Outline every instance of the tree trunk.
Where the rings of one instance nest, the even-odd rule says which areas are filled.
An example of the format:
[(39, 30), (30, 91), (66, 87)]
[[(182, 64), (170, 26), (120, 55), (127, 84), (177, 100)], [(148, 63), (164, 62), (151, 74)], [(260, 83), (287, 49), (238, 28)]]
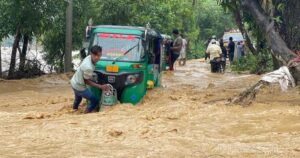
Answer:
[[(17, 49), (19, 53), (19, 58), (21, 55), (22, 51), (20, 47), (20, 44), (17, 48)], [(21, 38), (20, 39), (21, 41)]]
[(61, 56), (60, 57), (59, 68), (59, 72), (57, 73), (61, 73), (65, 72), (64, 67), (65, 69), (64, 64), (64, 60), (65, 52), (61, 54), (63, 55)]
[(282, 21), (279, 26), (278, 24), (276, 28), (283, 39), (289, 47), (289, 48), (294, 49), (298, 47), (299, 50), (300, 38), (300, 15), (300, 5), (299, 0), (273, 0), (273, 5), (275, 6), (284, 5), (284, 9), (282, 11), (282, 9), (278, 7), (274, 7), (275, 13), (274, 17), (278, 17), (279, 16)]
[(11, 57), (10, 66), (8, 75), (8, 79), (12, 79), (14, 77), (15, 73), (16, 57), (17, 49), (19, 46), (20, 39), (21, 37), (20, 29), (18, 26), (16, 33), (13, 45)]
[(193, 0), (192, 5), (193, 6), (195, 6), (196, 2), (196, 0)]
[[(285, 42), (281, 37), (274, 27), (274, 22), (271, 18), (271, 17), (267, 16), (257, 0), (241, 0), (241, 4), (243, 8), (249, 12), (252, 15), (260, 29), (265, 34), (268, 45), (270, 46), (273, 52), (277, 59), (285, 65), (292, 59), (297, 56), (287, 47), (287, 46)], [(292, 70), (293, 76), (297, 82), (300, 80), (300, 66), (299, 66)]]
[(273, 66), (273, 70), (275, 70), (279, 69), (281, 64), (279, 62), (273, 54), (272, 52), (272, 58)]
[(2, 47), (0, 42), (0, 78), (4, 77), (2, 75), (2, 54), (1, 49)]
[(246, 30), (245, 29), (244, 24), (242, 22), (242, 17), (240, 12), (240, 8), (239, 10), (236, 6), (234, 10), (234, 15), (236, 23), (238, 27), (241, 32), (245, 37), (246, 41), (246, 45), (252, 53), (254, 55), (258, 55), (258, 53), (256, 49), (255, 49), (249, 36)]
[(29, 36), (28, 35), (24, 35), (23, 40), (23, 46), (20, 56), (20, 58), (19, 71), (20, 74), (21, 76), (24, 70), (26, 57), (29, 40)]

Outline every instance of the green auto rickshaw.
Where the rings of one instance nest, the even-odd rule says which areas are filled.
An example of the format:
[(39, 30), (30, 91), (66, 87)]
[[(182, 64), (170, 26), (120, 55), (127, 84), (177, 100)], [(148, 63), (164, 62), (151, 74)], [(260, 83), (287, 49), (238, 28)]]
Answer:
[[(100, 61), (96, 65), (93, 81), (102, 84), (109, 84), (113, 87), (116, 98), (122, 103), (131, 103), (136, 106), (146, 93), (147, 90), (161, 85), (162, 63), (165, 57), (162, 45), (162, 38), (160, 33), (154, 29), (142, 27), (122, 26), (101, 25), (99, 26), (95, 26), (89, 27), (88, 33), (89, 39), (89, 48), (95, 45), (98, 45), (102, 47), (102, 56)], [(101, 90), (91, 87), (92, 91), (97, 97), (102, 98), (102, 104), (103, 102), (103, 95)]]

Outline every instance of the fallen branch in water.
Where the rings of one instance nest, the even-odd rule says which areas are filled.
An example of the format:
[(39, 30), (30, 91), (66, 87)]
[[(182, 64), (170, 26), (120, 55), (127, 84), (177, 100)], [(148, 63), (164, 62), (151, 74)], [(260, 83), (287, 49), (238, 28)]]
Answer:
[(239, 95), (233, 98), (228, 99), (228, 104), (239, 104), (245, 106), (250, 105), (251, 103), (255, 98), (260, 89), (271, 84), (272, 83), (279, 83), (282, 90), (282, 91), (286, 91), (288, 88), (289, 83), (291, 83), (292, 87), (295, 87), (295, 82), (292, 76), (289, 71), (288, 67), (284, 66), (279, 69), (275, 71), (269, 73), (263, 76), (261, 80), (253, 86), (239, 94)]
[(268, 82), (261, 80), (260, 81), (248, 89), (240, 93), (238, 96), (228, 99), (228, 103), (231, 104), (238, 104), (243, 106), (247, 106), (251, 104), (252, 102), (256, 97), (256, 96), (260, 89), (269, 85), (269, 82)]

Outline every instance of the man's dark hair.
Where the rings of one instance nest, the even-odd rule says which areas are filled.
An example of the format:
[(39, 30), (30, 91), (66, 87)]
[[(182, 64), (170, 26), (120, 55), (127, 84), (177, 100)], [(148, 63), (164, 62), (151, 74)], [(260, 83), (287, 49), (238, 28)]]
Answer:
[(177, 29), (173, 29), (172, 33), (178, 35), (179, 34), (179, 30)]
[(229, 37), (229, 40), (232, 41), (234, 39), (231, 37)]
[(102, 47), (97, 45), (93, 46), (91, 49), (91, 53), (95, 55), (97, 55), (97, 53), (102, 53)]

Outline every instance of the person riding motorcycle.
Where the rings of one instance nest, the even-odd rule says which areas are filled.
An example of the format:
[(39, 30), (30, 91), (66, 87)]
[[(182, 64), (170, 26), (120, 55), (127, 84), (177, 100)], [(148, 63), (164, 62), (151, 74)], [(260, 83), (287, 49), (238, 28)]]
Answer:
[(220, 66), (221, 68), (220, 64), (222, 55), (222, 51), (219, 45), (218, 45), (216, 40), (212, 38), (211, 45), (209, 45), (206, 51), (206, 53), (210, 55), (211, 61), (210, 60), (211, 68), (211, 72), (216, 72), (220, 71)]
[(213, 35), (211, 38), (211, 40), (208, 46), (210, 46), (211, 45), (214, 40), (219, 47), (220, 45), (219, 41), (217, 41), (217, 39), (216, 35)]

